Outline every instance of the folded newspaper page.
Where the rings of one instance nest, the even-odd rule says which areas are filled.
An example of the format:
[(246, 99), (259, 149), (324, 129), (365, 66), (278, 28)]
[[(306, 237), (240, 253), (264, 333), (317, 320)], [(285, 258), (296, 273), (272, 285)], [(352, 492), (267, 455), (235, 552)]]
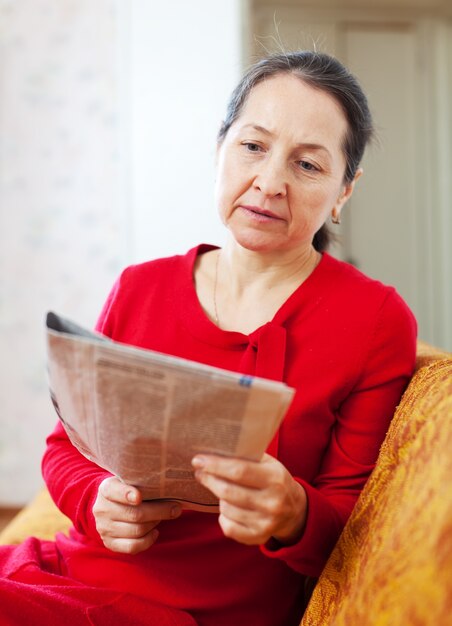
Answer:
[(124, 481), (139, 488), (145, 499), (168, 499), (180, 501), (185, 508), (218, 511), (218, 499), (195, 480), (191, 460), (197, 453), (206, 452), (257, 460), (261, 458), (279, 426), (293, 397), (294, 390), (282, 383), (243, 375), (180, 358), (119, 343), (98, 333), (87, 330), (49, 311), (46, 321), (49, 383), (51, 397), (58, 415), (73, 445), (85, 456)]

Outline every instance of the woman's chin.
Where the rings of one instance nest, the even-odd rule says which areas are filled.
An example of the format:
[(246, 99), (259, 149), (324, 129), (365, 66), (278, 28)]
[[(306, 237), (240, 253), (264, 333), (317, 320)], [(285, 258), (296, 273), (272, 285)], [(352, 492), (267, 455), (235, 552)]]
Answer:
[(275, 252), (279, 250), (279, 248), (274, 241), (269, 241), (259, 237), (252, 237), (248, 236), (236, 237), (233, 233), (232, 238), (236, 244), (245, 249), (256, 252)]
[(295, 247), (298, 247), (298, 244), (295, 246), (288, 241), (280, 237), (254, 231), (238, 231), (234, 229), (229, 229), (231, 239), (242, 248), (250, 251), (262, 253), (282, 253), (287, 252)]

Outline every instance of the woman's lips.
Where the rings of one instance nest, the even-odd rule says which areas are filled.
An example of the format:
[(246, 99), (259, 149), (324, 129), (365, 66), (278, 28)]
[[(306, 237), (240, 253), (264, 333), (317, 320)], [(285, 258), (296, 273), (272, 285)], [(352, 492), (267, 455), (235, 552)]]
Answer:
[(281, 220), (283, 219), (271, 211), (265, 210), (257, 206), (247, 205), (241, 205), (241, 209), (245, 211), (249, 216), (260, 221)]

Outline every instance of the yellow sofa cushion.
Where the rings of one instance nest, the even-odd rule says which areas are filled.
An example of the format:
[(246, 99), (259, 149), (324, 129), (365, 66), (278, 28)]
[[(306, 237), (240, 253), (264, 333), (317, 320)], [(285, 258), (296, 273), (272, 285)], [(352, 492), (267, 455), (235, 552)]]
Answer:
[(452, 504), (451, 497), (452, 465), (452, 360), (449, 355), (432, 352), (426, 345), (420, 345), (417, 372), (410, 384), (396, 412), (375, 468), (320, 578), (301, 623), (305, 626), (407, 626), (412, 624), (442, 626), (450, 623), (452, 612)]
[(12, 521), (0, 534), (0, 544), (9, 544), (9, 545), (21, 543), (24, 539), (30, 536), (34, 536), (43, 539), (53, 539), (56, 533), (60, 531), (67, 532), (71, 525), (70, 520), (60, 512), (52, 500), (47, 490), (43, 488), (31, 502), (18, 513)]

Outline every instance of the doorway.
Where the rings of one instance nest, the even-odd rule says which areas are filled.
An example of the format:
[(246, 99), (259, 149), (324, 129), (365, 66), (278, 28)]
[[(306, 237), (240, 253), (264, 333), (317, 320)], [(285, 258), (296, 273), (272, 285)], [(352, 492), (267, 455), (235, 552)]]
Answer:
[(363, 163), (364, 173), (349, 204), (343, 213), (343, 223), (338, 230), (340, 243), (332, 253), (354, 264), (365, 273), (395, 287), (413, 310), (418, 320), (420, 338), (452, 350), (452, 256), (451, 252), (452, 224), (451, 216), (452, 126), (450, 106), (452, 92), (451, 17), (420, 8), (410, 9), (405, 1), (400, 9), (373, 9), (363, 0), (360, 7), (351, 9), (334, 7), (312, 8), (302, 3), (254, 1), (251, 5), (251, 36), (248, 47), (252, 61), (270, 51), (305, 48), (316, 49), (335, 55), (356, 74), (368, 95), (377, 131), (377, 139), (368, 150)]

